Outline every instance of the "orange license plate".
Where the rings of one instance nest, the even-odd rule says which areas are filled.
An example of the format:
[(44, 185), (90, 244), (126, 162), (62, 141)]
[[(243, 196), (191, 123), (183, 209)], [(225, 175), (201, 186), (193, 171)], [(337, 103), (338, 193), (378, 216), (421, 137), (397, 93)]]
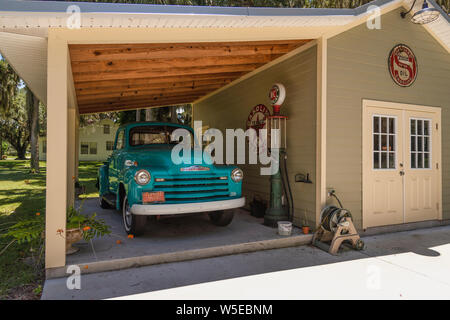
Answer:
[(165, 197), (164, 192), (160, 191), (156, 192), (143, 192), (142, 196), (143, 200), (143, 203), (162, 202), (165, 202)]

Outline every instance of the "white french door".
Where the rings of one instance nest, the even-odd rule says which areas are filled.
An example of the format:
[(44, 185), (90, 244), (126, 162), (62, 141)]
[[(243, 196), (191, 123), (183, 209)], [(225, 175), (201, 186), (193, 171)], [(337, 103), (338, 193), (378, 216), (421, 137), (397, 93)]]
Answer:
[(440, 218), (440, 172), (439, 168), (440, 156), (440, 109), (436, 108), (412, 106), (400, 104), (364, 101), (363, 114), (363, 228), (436, 219)]

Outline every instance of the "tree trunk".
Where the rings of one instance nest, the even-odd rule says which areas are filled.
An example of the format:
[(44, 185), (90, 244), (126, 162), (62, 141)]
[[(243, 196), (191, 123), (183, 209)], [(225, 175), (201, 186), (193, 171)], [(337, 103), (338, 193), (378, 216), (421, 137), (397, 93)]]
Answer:
[(148, 108), (150, 109), (146, 109), (145, 112), (145, 121), (153, 121), (153, 116), (152, 109)]
[(171, 122), (174, 123), (178, 123), (177, 113), (176, 112), (177, 106), (172, 106), (171, 109)]
[(26, 97), (29, 114), (30, 131), (31, 136), (30, 141), (31, 157), (30, 164), (30, 168), (32, 172), (39, 172), (39, 128), (39, 101), (28, 88)]
[(16, 148), (17, 154), (17, 159), (20, 160), (26, 160), (26, 150), (27, 146), (25, 145), (26, 146), (21, 146)]
[(140, 117), (141, 111), (142, 110), (138, 109), (136, 111), (136, 122), (140, 122)]

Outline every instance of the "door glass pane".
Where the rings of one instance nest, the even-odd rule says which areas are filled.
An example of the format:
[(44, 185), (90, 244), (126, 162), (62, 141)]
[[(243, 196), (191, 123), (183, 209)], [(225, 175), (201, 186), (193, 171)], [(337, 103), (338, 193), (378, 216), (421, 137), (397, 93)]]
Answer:
[(429, 135), (430, 129), (430, 122), (429, 120), (425, 120), (424, 123), (424, 135)]
[(413, 119), (410, 120), (411, 126), (411, 134), (414, 135), (416, 134), (416, 121)]
[(374, 157), (373, 161), (374, 165), (374, 169), (376, 169), (380, 168), (380, 164), (379, 161), (380, 157), (380, 153), (378, 152), (374, 152)]
[(429, 152), (429, 137), (424, 137), (424, 151)]
[(423, 153), (418, 153), (417, 156), (417, 168), (423, 168)]
[(417, 150), (416, 147), (416, 136), (411, 136), (411, 151), (415, 151)]
[(416, 154), (417, 153), (413, 152), (411, 154), (411, 167), (412, 169), (417, 168), (416, 158)]
[(423, 151), (423, 147), (422, 149), (423, 146), (422, 141), (423, 143), (423, 138), (420, 136), (418, 136), (417, 139), (417, 150), (419, 151)]
[(393, 135), (389, 135), (389, 151), (395, 151), (395, 136)]
[(382, 152), (381, 155), (381, 168), (385, 169), (388, 168), (387, 156), (387, 152)]
[(417, 120), (417, 135), (422, 135), (423, 133), (422, 128), (423, 130), (423, 125), (422, 127), (423, 121), (421, 120)]
[(379, 144), (380, 136), (378, 134), (374, 134), (374, 150), (380, 150), (380, 142)]
[(395, 119), (393, 118), (389, 118), (389, 133), (394, 134), (395, 132)]
[(381, 135), (381, 150), (383, 151), (387, 151), (387, 136), (385, 135)]
[(390, 152), (389, 155), (389, 168), (395, 168), (395, 154), (394, 152)]
[(430, 168), (430, 154), (428, 153), (424, 153), (424, 168)]
[(373, 127), (374, 133), (378, 133), (380, 132), (379, 125), (379, 117), (375, 117), (373, 118), (374, 120), (374, 125)]
[(385, 117), (381, 117), (381, 132), (383, 133), (387, 133), (387, 118)]

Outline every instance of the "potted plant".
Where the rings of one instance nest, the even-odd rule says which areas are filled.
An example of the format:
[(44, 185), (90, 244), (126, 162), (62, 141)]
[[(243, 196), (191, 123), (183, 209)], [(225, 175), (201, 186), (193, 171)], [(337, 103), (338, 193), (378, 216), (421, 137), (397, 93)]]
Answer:
[(304, 217), (302, 225), (302, 230), (303, 234), (308, 234), (310, 230), (310, 228), (308, 223), (307, 212), (305, 208), (304, 213)]
[[(76, 248), (72, 247), (72, 244), (83, 239), (89, 241), (95, 237), (103, 236), (111, 233), (109, 226), (105, 223), (103, 219), (98, 218), (95, 213), (89, 216), (81, 214), (81, 206), (76, 210), (72, 205), (67, 212), (66, 230), (65, 235), (63, 229), (55, 231), (66, 239), (66, 254), (71, 254), (79, 250)], [(41, 252), (43, 248), (42, 244), (43, 242), (45, 231), (45, 217), (37, 212), (34, 218), (20, 221), (8, 228), (8, 231), (0, 236), (1, 237), (12, 239), (0, 253), (0, 254), (15, 242), (19, 243), (28, 243), (41, 247)]]
[(81, 214), (81, 205), (79, 209), (76, 209), (72, 205), (68, 210), (67, 214), (66, 233), (66, 254), (71, 254), (78, 251), (78, 248), (72, 247), (72, 244), (84, 239), (85, 241), (89, 241), (95, 237), (99, 236), (103, 236), (111, 233), (109, 226), (105, 223), (103, 219), (97, 218), (96, 213), (94, 213), (90, 216), (88, 216)]

